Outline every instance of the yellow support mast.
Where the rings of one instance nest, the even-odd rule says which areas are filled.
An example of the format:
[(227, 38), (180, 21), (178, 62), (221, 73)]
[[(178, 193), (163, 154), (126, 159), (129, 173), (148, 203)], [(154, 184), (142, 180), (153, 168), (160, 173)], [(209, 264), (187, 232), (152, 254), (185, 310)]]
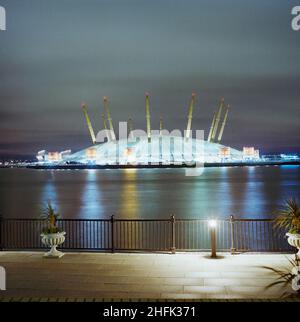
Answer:
[(86, 121), (89, 131), (92, 141), (93, 145), (94, 144), (96, 143), (96, 139), (94, 131), (89, 117), (87, 109), (87, 106), (84, 102), (82, 105), (82, 110), (83, 110)]
[(160, 117), (160, 121), (159, 134), (161, 137), (163, 129), (164, 128), (163, 121), (162, 117)]
[(219, 144), (221, 140), (223, 135), (224, 130), (227, 120), (229, 109), (229, 105), (227, 105), (226, 113), (225, 114), (222, 124), (218, 138), (218, 142)]
[(102, 114), (101, 117), (103, 121), (103, 127), (106, 131), (107, 130), (107, 126), (106, 119), (104, 114)]
[(108, 142), (110, 141), (110, 135), (109, 135), (107, 126), (106, 119), (104, 114), (102, 114), (101, 117), (103, 121), (103, 127), (105, 131)]
[(214, 128), (212, 133), (211, 142), (214, 142), (217, 132), (219, 124), (221, 118), (222, 110), (224, 103), (224, 98), (222, 98), (220, 102), (219, 108), (218, 111), (215, 122)]
[(214, 112), (214, 114), (212, 122), (209, 133), (207, 141), (210, 142), (211, 140), (213, 129), (215, 124), (216, 116), (216, 112)]
[(191, 101), (189, 106), (188, 119), (187, 126), (185, 134), (185, 138), (188, 139), (190, 138), (191, 127), (192, 123), (192, 119), (193, 111), (195, 100), (196, 94), (194, 93), (192, 93), (192, 96)]
[(145, 93), (146, 107), (146, 116), (147, 132), (148, 142), (152, 141), (151, 140), (151, 124), (150, 107), (150, 102), (149, 93)]
[(113, 142), (114, 140), (115, 142), (116, 138), (112, 122), (112, 120), (110, 112), (108, 105), (108, 99), (105, 95), (103, 98), (103, 100), (104, 108), (107, 115), (107, 120), (109, 125), (110, 133), (110, 138)]

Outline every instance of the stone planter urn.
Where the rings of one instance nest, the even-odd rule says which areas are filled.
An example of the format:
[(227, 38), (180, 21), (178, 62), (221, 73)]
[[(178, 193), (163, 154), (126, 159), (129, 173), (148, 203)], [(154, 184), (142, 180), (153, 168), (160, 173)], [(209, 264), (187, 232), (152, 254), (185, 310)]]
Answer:
[(44, 257), (51, 258), (59, 258), (63, 256), (65, 254), (57, 250), (57, 247), (62, 244), (65, 240), (65, 232), (58, 232), (60, 233), (48, 234), (41, 234), (43, 244), (49, 247), (51, 247), (50, 251), (44, 254)]
[(300, 234), (296, 234), (286, 233), (286, 234), (288, 237), (288, 243), (292, 246), (297, 248), (298, 250), (298, 251), (297, 255), (300, 256)]
[(292, 274), (295, 276), (292, 281), (292, 289), (297, 292), (299, 292), (300, 290), (300, 266), (294, 266), (292, 270)]

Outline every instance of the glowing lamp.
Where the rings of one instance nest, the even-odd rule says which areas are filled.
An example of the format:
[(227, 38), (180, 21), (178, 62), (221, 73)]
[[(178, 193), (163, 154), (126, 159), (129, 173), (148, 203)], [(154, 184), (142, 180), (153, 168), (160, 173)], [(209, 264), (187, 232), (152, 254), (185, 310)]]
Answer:
[(208, 222), (208, 226), (211, 228), (216, 228), (217, 226), (217, 220), (211, 219), (213, 220), (209, 220)]

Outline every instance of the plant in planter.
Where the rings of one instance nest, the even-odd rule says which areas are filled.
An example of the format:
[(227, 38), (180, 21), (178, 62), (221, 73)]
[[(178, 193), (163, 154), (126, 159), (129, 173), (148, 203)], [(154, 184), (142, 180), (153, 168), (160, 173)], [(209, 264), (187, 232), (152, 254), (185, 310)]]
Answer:
[(56, 249), (61, 244), (65, 241), (65, 232), (60, 229), (57, 225), (57, 221), (61, 216), (57, 213), (56, 213), (49, 200), (46, 207), (43, 210), (41, 215), (42, 219), (46, 220), (47, 226), (43, 230), (41, 235), (42, 239), (42, 243), (47, 246), (51, 247), (50, 251), (45, 254), (44, 257), (55, 258), (61, 258), (64, 254)]
[[(276, 274), (278, 277), (275, 281), (267, 286), (266, 289), (268, 289), (274, 286), (281, 285), (285, 291), (282, 295), (282, 296), (287, 297), (293, 297), (300, 298), (300, 258), (296, 255), (294, 260), (288, 259), (288, 260), (291, 265), (291, 267), (287, 267), (286, 269), (282, 270), (276, 269), (272, 267), (263, 266), (263, 269), (264, 268)], [(286, 288), (290, 285), (292, 289), (295, 293), (291, 293), (286, 291)]]
[(277, 211), (277, 216), (274, 221), (275, 221), (275, 227), (280, 228), (285, 228), (287, 231), (286, 235), (288, 236), (288, 243), (292, 246), (296, 247), (299, 251), (298, 252), (298, 256), (300, 256), (300, 206), (295, 198), (290, 198), (292, 199), (287, 200), (285, 204), (282, 208)]

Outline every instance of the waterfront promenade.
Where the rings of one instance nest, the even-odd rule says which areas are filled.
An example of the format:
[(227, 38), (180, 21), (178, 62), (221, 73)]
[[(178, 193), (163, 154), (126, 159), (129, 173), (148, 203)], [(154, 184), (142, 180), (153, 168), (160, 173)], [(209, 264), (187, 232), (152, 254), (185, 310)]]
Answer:
[(65, 301), (82, 300), (139, 300), (174, 299), (178, 300), (217, 299), (278, 299), (284, 290), (277, 286), (265, 291), (265, 286), (274, 281), (278, 277), (260, 266), (271, 266), (278, 269), (288, 267), (287, 257), (291, 258), (294, 255), (264, 253), (231, 255), (227, 253), (220, 253), (221, 257), (217, 259), (209, 259), (209, 253), (192, 253), (164, 254), (118, 253), (114, 254), (106, 253), (67, 253), (60, 259), (45, 259), (42, 252), (0, 252), (0, 265), (6, 269), (7, 279), (7, 291), (0, 291), (0, 298), (8, 300), (12, 298), (25, 301), (30, 300), (46, 301), (57, 300)]

